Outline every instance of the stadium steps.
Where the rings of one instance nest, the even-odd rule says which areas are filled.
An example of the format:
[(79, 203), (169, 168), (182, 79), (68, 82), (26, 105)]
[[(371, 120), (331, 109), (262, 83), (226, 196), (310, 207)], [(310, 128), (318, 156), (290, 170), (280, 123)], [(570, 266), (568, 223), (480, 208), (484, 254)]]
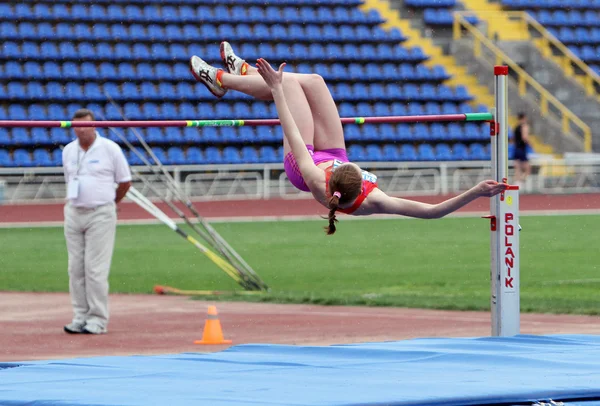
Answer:
[[(475, 104), (482, 104), (488, 106), (493, 107), (495, 103), (494, 95), (490, 92), (486, 86), (480, 84), (478, 80), (475, 76), (468, 73), (465, 67), (459, 65), (454, 57), (449, 55), (445, 55), (440, 47), (436, 45), (429, 39), (421, 36), (420, 32), (413, 28), (410, 21), (401, 17), (400, 12), (391, 8), (387, 0), (366, 0), (360, 7), (365, 11), (375, 8), (386, 21), (382, 25), (386, 30), (394, 27), (400, 29), (403, 34), (409, 38), (403, 43), (407, 46), (417, 46), (421, 47), (426, 55), (430, 56), (430, 59), (423, 64), (428, 65), (443, 65), (452, 77), (447, 83), (453, 86), (462, 85), (466, 86), (475, 98)], [(532, 134), (531, 139), (531, 145), (536, 153), (545, 154), (553, 154), (554, 152), (551, 146), (543, 143), (540, 138)], [(516, 126), (518, 119), (514, 116), (509, 116), (509, 125), (512, 129)]]
[[(542, 38), (535, 38), (532, 42), (538, 49), (545, 58), (555, 63), (559, 67), (561, 68), (564, 73), (565, 77), (570, 77), (576, 80), (580, 84), (582, 88), (586, 89), (586, 81), (589, 76), (585, 73), (576, 72), (568, 57), (561, 55), (563, 54), (554, 55), (549, 43), (548, 43)], [(600, 102), (600, 92), (594, 92), (593, 97), (596, 101)]]
[(489, 28), (489, 35), (496, 37), (500, 40), (511, 41), (525, 41), (530, 39), (530, 34), (522, 25), (509, 19), (508, 15), (504, 11), (500, 2), (492, 2), (488, 0), (462, 0), (462, 3), (467, 11), (473, 12), (480, 21), (485, 21)]
[(455, 86), (461, 85), (466, 86), (474, 97), (474, 106), (480, 104), (492, 107), (495, 104), (494, 97), (485, 86), (480, 85), (476, 77), (470, 75), (464, 67), (459, 66), (455, 58), (444, 54), (441, 48), (433, 43), (430, 39), (422, 37), (419, 31), (415, 30), (411, 25), (410, 21), (401, 17), (400, 12), (391, 8), (387, 0), (365, 0), (363, 4), (359, 7), (366, 12), (370, 9), (376, 9), (386, 21), (382, 25), (383, 29), (398, 28), (409, 39), (403, 43), (406, 46), (417, 46), (422, 48), (425, 54), (431, 58), (423, 64), (428, 66), (441, 65), (445, 67), (448, 73), (453, 77), (446, 82), (448, 85)]

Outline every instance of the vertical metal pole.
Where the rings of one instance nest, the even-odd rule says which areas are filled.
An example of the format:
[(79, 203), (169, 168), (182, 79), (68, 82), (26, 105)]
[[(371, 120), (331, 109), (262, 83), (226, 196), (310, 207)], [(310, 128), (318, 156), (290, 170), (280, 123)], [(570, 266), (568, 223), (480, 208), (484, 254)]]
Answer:
[[(512, 336), (520, 333), (519, 260), (518, 187), (510, 185), (506, 191), (492, 198), (491, 205), (492, 230), (491, 247), (491, 273), (492, 295), (491, 299), (492, 331), (492, 336)], [(494, 70), (495, 78), (495, 95), (496, 109), (492, 132), (492, 175), (496, 181), (508, 184), (508, 81), (508, 66), (496, 66)]]

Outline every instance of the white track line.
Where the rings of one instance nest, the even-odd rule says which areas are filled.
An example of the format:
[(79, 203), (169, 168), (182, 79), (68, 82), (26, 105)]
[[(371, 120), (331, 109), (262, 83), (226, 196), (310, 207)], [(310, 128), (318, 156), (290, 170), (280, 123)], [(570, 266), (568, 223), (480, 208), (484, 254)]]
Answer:
[[(286, 221), (324, 221), (320, 215), (284, 215), (282, 216), (250, 216), (228, 217), (220, 217), (206, 218), (207, 222), (214, 223), (245, 222), (263, 222)], [(520, 216), (553, 216), (586, 215), (600, 215), (600, 209), (577, 209), (573, 210), (532, 210), (520, 211)], [(46, 222), (12, 222), (0, 223), (0, 228), (31, 228), (54, 227), (61, 227), (64, 225), (63, 221), (48, 221)], [(345, 215), (341, 215), (339, 220), (387, 220), (392, 219), (415, 220), (417, 219), (394, 215), (349, 216)], [(131, 220), (118, 220), (118, 225), (142, 225), (163, 224), (155, 219), (133, 219)], [(446, 218), (475, 218), (490, 214), (487, 212), (458, 212), (446, 216)], [(184, 223), (184, 220), (177, 218), (172, 221), (180, 224)]]

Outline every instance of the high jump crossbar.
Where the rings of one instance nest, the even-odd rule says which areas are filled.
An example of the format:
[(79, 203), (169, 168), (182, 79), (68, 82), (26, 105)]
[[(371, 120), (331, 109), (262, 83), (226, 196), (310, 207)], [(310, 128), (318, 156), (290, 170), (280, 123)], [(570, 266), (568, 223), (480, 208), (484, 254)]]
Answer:
[[(492, 198), (490, 204), (490, 214), (484, 217), (490, 219), (491, 237), (490, 241), (491, 255), (491, 306), (492, 336), (512, 336), (520, 333), (520, 281), (519, 240), (519, 190), (517, 186), (509, 185), (506, 191)], [(508, 184), (508, 66), (494, 66), (495, 109), (489, 113), (472, 113), (441, 115), (427, 115), (341, 118), (342, 124), (354, 124), (448, 122), (489, 122), (491, 139), (491, 171), (494, 180)], [(0, 127), (9, 128), (66, 128), (89, 127), (118, 127), (122, 128), (145, 127), (214, 127), (273, 126), (281, 124), (278, 119), (252, 119), (250, 120), (166, 120), (144, 121), (45, 121), (19, 120), (0, 120)]]
[[(105, 128), (112, 127), (116, 128), (153, 127), (215, 127), (268, 126), (275, 126), (280, 124), (279, 119), (251, 119), (249, 120), (157, 120), (151, 121), (147, 120), (141, 121), (128, 120), (124, 121), (43, 121), (21, 120), (0, 120), (0, 127), (11, 128), (65, 128), (90, 127)], [(493, 113), (465, 113), (463, 114), (433, 115), (367, 117), (359, 117), (341, 118), (342, 124), (414, 123), (429, 122), (472, 122), (493, 121)]]

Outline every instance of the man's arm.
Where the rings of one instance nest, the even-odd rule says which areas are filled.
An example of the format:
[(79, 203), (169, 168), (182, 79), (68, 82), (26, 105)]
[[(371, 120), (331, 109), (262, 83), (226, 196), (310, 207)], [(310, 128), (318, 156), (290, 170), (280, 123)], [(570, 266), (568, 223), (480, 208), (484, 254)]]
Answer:
[(117, 204), (124, 198), (131, 186), (131, 182), (127, 182), (119, 183), (116, 192), (115, 203), (118, 203)]
[(116, 146), (115, 155), (115, 174), (114, 172), (115, 181), (118, 185), (116, 192), (115, 203), (119, 204), (118, 203), (124, 198), (131, 186), (131, 182), (132, 178), (129, 166), (124, 154), (120, 147)]

